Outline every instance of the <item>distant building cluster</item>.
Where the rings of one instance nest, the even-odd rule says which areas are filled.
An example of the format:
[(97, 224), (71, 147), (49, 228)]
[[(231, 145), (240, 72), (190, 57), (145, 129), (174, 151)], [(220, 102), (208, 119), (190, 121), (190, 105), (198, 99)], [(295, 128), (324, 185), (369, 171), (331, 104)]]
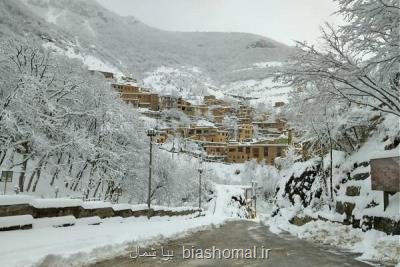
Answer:
[[(123, 82), (116, 82), (111, 84), (112, 89), (118, 92), (122, 100), (138, 108), (143, 108), (149, 110), (143, 114), (153, 117), (161, 118), (162, 111), (174, 109), (181, 111), (190, 118), (197, 118), (197, 123), (183, 126), (159, 129), (156, 139), (158, 143), (165, 143), (170, 137), (179, 137), (187, 141), (195, 142), (201, 146), (206, 153), (208, 160), (232, 163), (241, 163), (251, 160), (273, 165), (277, 157), (284, 156), (289, 144), (293, 143), (292, 131), (288, 129), (284, 118), (276, 118), (267, 113), (256, 113), (255, 109), (240, 101), (238, 105), (233, 106), (229, 103), (212, 95), (203, 96), (202, 103), (193, 103), (188, 100), (170, 95), (161, 95), (154, 93), (131, 82), (132, 78), (124, 77)], [(106, 79), (115, 81), (112, 73), (101, 72)], [(278, 108), (284, 106), (285, 102), (276, 102), (273, 107)]]

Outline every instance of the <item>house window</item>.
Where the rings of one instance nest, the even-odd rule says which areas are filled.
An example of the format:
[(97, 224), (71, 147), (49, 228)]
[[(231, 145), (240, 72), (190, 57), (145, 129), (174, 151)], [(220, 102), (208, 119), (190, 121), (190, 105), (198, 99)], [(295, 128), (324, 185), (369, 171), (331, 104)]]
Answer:
[(239, 147), (238, 150), (238, 152), (243, 152), (243, 147)]
[(260, 156), (259, 155), (259, 148), (253, 148), (253, 155), (256, 157)]
[(268, 147), (264, 147), (264, 158), (267, 158), (268, 156)]

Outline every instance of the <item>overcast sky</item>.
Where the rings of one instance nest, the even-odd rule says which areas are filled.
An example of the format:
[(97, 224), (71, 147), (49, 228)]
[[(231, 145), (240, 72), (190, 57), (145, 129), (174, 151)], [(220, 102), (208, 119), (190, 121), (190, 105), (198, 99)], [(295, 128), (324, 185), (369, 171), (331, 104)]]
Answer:
[(294, 45), (293, 40), (309, 41), (315, 43), (319, 34), (319, 26), (325, 21), (338, 23), (339, 20), (331, 15), (336, 10), (336, 3), (332, 0), (111, 0), (96, 0), (107, 8), (121, 15), (132, 15), (148, 25), (167, 30), (186, 31), (199, 31), (246, 32), (259, 34), (290, 45)]

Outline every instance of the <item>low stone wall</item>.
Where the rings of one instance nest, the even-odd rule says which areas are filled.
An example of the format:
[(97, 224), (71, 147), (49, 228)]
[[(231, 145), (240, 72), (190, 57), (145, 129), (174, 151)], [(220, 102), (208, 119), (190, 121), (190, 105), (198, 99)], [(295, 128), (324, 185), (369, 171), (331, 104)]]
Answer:
[(34, 218), (38, 218), (55, 217), (68, 216), (70, 215), (75, 217), (78, 218), (82, 208), (79, 206), (74, 206), (72, 207), (49, 208), (40, 208), (32, 207), (32, 214), (31, 214)]
[(17, 204), (13, 205), (0, 205), (0, 217), (10, 216), (25, 215), (33, 215), (33, 207), (28, 204)]
[(344, 224), (345, 225), (350, 225), (354, 228), (360, 228), (364, 231), (369, 231), (367, 230), (373, 229), (384, 232), (389, 235), (400, 235), (400, 220), (396, 220), (389, 218), (373, 216), (363, 216), (362, 219), (355, 219), (353, 212), (355, 205), (354, 203), (346, 202), (342, 202), (338, 201), (336, 204), (336, 212), (340, 214), (344, 214), (345, 218), (343, 222), (339, 221), (334, 221), (324, 217), (318, 214), (318, 219), (307, 216), (294, 216), (289, 222), (294, 225), (301, 226), (312, 221), (320, 220), (327, 221)]
[(372, 216), (363, 216), (363, 218), (361, 224), (362, 229), (365, 230), (373, 229), (377, 230), (393, 235), (400, 235), (400, 221), (396, 221), (392, 219), (388, 218)]
[[(191, 209), (178, 211), (157, 209), (145, 209), (137, 210), (127, 209), (115, 210), (111, 207), (87, 208), (80, 206), (42, 208), (35, 207), (28, 204), (17, 204), (13, 205), (0, 205), (0, 219), (2, 217), (24, 215), (31, 215), (33, 219), (48, 218), (68, 216), (73, 216), (77, 219), (97, 216), (102, 219), (113, 217), (123, 217), (121, 218), (147, 216), (151, 217), (160, 216), (183, 216), (193, 214), (200, 211), (199, 209)], [(32, 225), (19, 225), (3, 227), (0, 226), (0, 231), (4, 231), (26, 229), (32, 228)]]

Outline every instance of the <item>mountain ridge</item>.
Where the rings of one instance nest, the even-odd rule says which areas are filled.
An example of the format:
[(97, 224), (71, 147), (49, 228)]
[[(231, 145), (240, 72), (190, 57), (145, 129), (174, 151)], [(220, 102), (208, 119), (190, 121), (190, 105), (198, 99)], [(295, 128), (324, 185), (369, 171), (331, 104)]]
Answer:
[[(132, 16), (125, 17), (108, 10), (93, 0), (89, 1), (75, 0), (70, 1), (62, 0), (18, 0), (8, 4), (16, 8), (25, 6), (37, 18), (27, 17), (32, 20), (38, 21), (47, 28), (51, 40), (54, 39), (56, 46), (70, 46), (78, 53), (89, 54), (108, 62), (125, 73), (132, 73), (139, 79), (145, 78), (146, 73), (154, 70), (161, 66), (177, 67), (184, 66), (194, 66), (200, 68), (215, 81), (223, 83), (240, 80), (265, 78), (265, 73), (258, 71), (250, 71), (238, 72), (238, 70), (247, 68), (255, 63), (271, 61), (283, 61), (292, 52), (293, 48), (263, 36), (248, 33), (194, 32), (165, 31), (147, 25)], [(62, 35), (64, 44), (58, 40), (58, 35)]]

